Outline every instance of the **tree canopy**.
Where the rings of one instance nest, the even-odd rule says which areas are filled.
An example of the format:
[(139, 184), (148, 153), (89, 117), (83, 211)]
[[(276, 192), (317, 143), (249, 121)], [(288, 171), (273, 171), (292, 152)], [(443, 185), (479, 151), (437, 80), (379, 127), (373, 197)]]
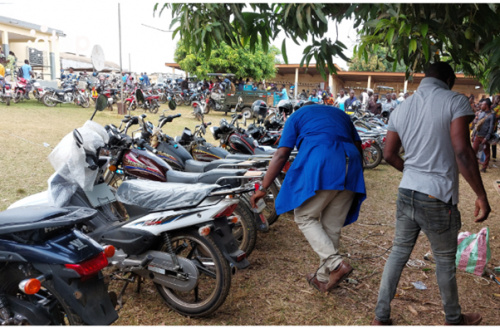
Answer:
[(367, 62), (364, 57), (355, 53), (348, 64), (350, 71), (361, 71), (384, 72), (392, 71), (401, 72), (405, 72), (406, 68), (404, 65), (398, 64), (395, 70), (393, 70), (393, 64), (388, 61), (385, 57), (387, 50), (381, 47), (379, 47), (377, 51), (374, 53), (369, 54)]
[(233, 48), (249, 45), (251, 52), (255, 50), (257, 44), (261, 43), (263, 51), (268, 51), (271, 42), (277, 39), (279, 32), (283, 32), (286, 37), (281, 44), (283, 58), (287, 63), (286, 42), (305, 42), (309, 44), (304, 50), (301, 64), (309, 64), (314, 57), (318, 69), (325, 79), (327, 73), (336, 73), (333, 60), (337, 56), (349, 62), (345, 54), (346, 47), (338, 38), (338, 31), (328, 31), (328, 22), (337, 24), (348, 18), (354, 19), (354, 27), (359, 29), (360, 42), (355, 50), (368, 61), (368, 55), (381, 47), (388, 49), (385, 57), (395, 68), (399, 62), (405, 65), (407, 78), (416, 72), (422, 72), (432, 62), (440, 61), (444, 56), (452, 59), (451, 65), (460, 65), (466, 75), (473, 76), (488, 81), (490, 93), (500, 91), (500, 19), (499, 4), (449, 3), (362, 3), (358, 4), (338, 3), (249, 3), (174, 3), (155, 6), (154, 11), (161, 13), (166, 8), (170, 8), (172, 17), (171, 28), (175, 28), (173, 37), (180, 33), (181, 41), (187, 48), (199, 49), (209, 57), (213, 46), (223, 41)]
[(213, 47), (208, 58), (205, 52), (194, 51), (192, 47), (188, 49), (183, 42), (178, 42), (174, 58), (183, 70), (195, 75), (201, 79), (206, 78), (208, 73), (232, 73), (236, 75), (236, 78), (245, 78), (250, 77), (256, 80), (260, 80), (274, 78), (276, 74), (275, 61), (277, 55), (281, 53), (276, 47), (271, 46), (268, 52), (264, 52), (261, 46), (258, 44), (254, 52), (250, 51), (249, 46), (233, 48), (223, 41)]

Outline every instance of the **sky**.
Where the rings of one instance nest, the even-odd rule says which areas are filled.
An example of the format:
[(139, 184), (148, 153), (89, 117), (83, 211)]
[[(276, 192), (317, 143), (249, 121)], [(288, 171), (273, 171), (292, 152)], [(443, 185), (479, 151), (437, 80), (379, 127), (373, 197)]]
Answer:
[[(0, 0), (0, 15), (63, 31), (66, 36), (59, 39), (60, 51), (80, 54), (90, 57), (93, 46), (100, 45), (104, 52), (105, 60), (115, 62), (120, 66), (118, 4), (120, 4), (121, 28), (121, 59), (123, 70), (149, 73), (158, 72), (171, 73), (171, 69), (166, 67), (165, 63), (173, 63), (176, 44), (179, 38), (172, 40), (172, 33), (168, 32), (171, 21), (171, 15), (167, 10), (159, 17), (157, 13), (153, 15), (153, 7), (158, 1), (161, 6), (164, 2), (156, 0), (82, 0)], [(339, 37), (348, 47), (350, 56), (356, 41), (356, 33), (352, 27), (352, 23), (347, 23), (340, 26)], [(302, 57), (302, 50), (307, 44), (297, 46), (290, 40), (287, 44), (288, 64), (299, 64)], [(274, 44), (280, 49), (284, 35), (279, 35)], [(337, 63), (342, 67), (347, 68), (346, 63), (339, 59)], [(332, 24), (331, 33), (333, 39), (336, 32)]]

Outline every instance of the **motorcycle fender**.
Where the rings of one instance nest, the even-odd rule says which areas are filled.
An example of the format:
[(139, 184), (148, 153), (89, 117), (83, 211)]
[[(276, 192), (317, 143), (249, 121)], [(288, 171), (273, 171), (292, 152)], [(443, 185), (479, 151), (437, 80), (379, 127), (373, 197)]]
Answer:
[(41, 264), (34, 264), (35, 268), (46, 275), (51, 274), (51, 282), (56, 290), (75, 313), (79, 315), (86, 324), (91, 325), (109, 325), (118, 319), (118, 315), (111, 301), (102, 273), (83, 281), (79, 278), (66, 278), (68, 269), (59, 265)]
[(237, 258), (242, 255), (243, 251), (238, 248), (238, 245), (232, 234), (231, 229), (229, 225), (226, 217), (221, 217), (213, 220), (214, 227), (211, 232), (210, 236), (221, 251), (225, 258), (238, 269), (245, 269), (250, 265), (249, 261), (245, 257), (243, 260), (237, 261)]

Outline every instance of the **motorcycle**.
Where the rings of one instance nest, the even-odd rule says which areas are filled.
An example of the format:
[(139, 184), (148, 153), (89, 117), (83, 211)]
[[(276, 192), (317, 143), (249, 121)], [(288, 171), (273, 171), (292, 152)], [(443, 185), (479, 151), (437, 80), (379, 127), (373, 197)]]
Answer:
[(1, 75), (0, 78), (0, 92), (1, 90), (0, 96), (0, 100), (1, 102), (5, 102), (7, 106), (10, 106), (10, 102), (12, 98), (12, 93), (11, 95), (12, 90), (11, 89), (11, 85), (5, 81), (5, 80)]
[(91, 209), (74, 207), (62, 208), (35, 206), (10, 209), (0, 213), (0, 325), (59, 325), (63, 324), (82, 325), (108, 325), (119, 318), (107, 290), (101, 270), (108, 265), (108, 257), (112, 256), (114, 247), (103, 248), (93, 240), (74, 228), (97, 216), (97, 211)]
[(14, 103), (17, 103), (27, 98), (28, 96), (28, 89), (30, 85), (29, 81), (23, 78), (18, 78), (15, 86), (13, 92), (13, 99)]
[(79, 89), (77, 85), (78, 81), (72, 81), (68, 80), (63, 82), (62, 89), (46, 88), (44, 94), (42, 98), (42, 102), (48, 107), (53, 107), (59, 104), (70, 103), (74, 103), (79, 106), (86, 108), (90, 107), (90, 102), (85, 90), (83, 89)]
[[(52, 203), (58, 206), (69, 204), (98, 209), (98, 215), (86, 224), (84, 232), (100, 243), (112, 244), (117, 250), (110, 262), (112, 270), (111, 279), (125, 281), (125, 286), (136, 281), (139, 287), (142, 279), (150, 279), (155, 285), (159, 294), (170, 308), (183, 315), (194, 317), (205, 316), (214, 312), (223, 304), (230, 290), (231, 275), (235, 270), (247, 268), (249, 263), (244, 252), (239, 250), (231, 232), (231, 215), (239, 200), (227, 196), (249, 191), (244, 188), (229, 188), (211, 184), (175, 184), (135, 179), (123, 181), (116, 190), (105, 182), (104, 173), (108, 170), (116, 170), (109, 158), (101, 158), (99, 149), (110, 143), (121, 142), (118, 136), (113, 136), (111, 141), (105, 128), (89, 120), (84, 126), (67, 135), (48, 157), (57, 172), (49, 180), (49, 191), (29, 197), (17, 202), (13, 206), (47, 202), (50, 198)], [(144, 173), (154, 175), (160, 173), (154, 165), (145, 166), (139, 163), (129, 170), (144, 168)], [(96, 109), (102, 110), (108, 103), (104, 96), (97, 100)], [(123, 205), (128, 221), (121, 216), (117, 204)], [(118, 297), (119, 303), (125, 291), (124, 287)]]
[(157, 113), (160, 106), (158, 101), (159, 97), (158, 95), (155, 95), (144, 93), (142, 89), (138, 88), (135, 91), (135, 98), (136, 102), (139, 106), (145, 110), (149, 110), (152, 113)]

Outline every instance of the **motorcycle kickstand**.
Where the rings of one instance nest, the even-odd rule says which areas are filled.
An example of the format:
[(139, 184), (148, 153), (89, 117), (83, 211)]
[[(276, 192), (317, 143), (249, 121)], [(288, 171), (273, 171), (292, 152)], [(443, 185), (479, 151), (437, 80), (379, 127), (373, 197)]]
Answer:
[(117, 310), (118, 311), (122, 308), (125, 303), (123, 300), (123, 296), (125, 293), (126, 289), (131, 282), (134, 283), (137, 276), (136, 274), (131, 273), (131, 277), (129, 278), (114, 278), (117, 280), (121, 280), (125, 281), (125, 283), (120, 292), (117, 296), (117, 303), (119, 307)]

